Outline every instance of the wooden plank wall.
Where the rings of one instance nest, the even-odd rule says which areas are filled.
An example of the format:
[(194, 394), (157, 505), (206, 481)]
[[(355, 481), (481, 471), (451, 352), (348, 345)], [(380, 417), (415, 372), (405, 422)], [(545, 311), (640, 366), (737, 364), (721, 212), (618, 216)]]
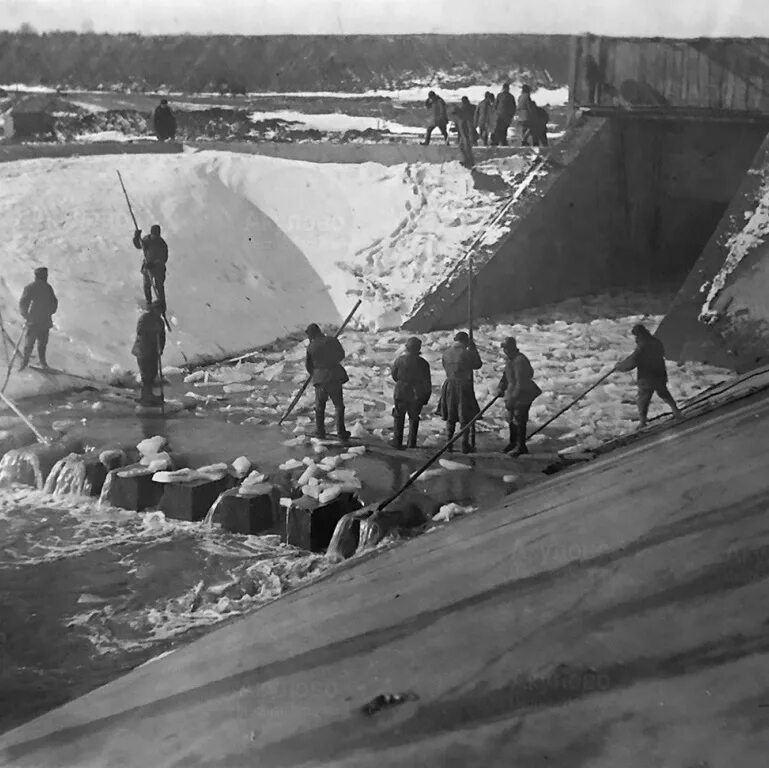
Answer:
[(575, 105), (693, 108), (735, 112), (769, 113), (769, 39), (632, 39), (583, 36), (575, 40), (571, 99)]

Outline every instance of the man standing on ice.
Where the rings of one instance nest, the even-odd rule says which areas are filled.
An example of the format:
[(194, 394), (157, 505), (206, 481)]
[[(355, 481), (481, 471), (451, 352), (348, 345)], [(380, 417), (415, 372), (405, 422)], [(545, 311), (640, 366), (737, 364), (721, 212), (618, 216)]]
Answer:
[(337, 436), (343, 442), (349, 441), (350, 433), (346, 430), (344, 418), (343, 385), (350, 379), (341, 363), (345, 356), (345, 351), (337, 338), (324, 335), (317, 324), (313, 323), (307, 327), (306, 332), (309, 342), (306, 354), (306, 370), (311, 375), (315, 390), (315, 404), (316, 436), (321, 439), (325, 439), (325, 411), (327, 402), (330, 398), (335, 408)]
[[(465, 331), (461, 331), (455, 335), (453, 345), (442, 355), (442, 364), (447, 377), (442, 387), (437, 413), (446, 421), (446, 439), (450, 441), (455, 432), (457, 421), (461, 428), (468, 424), (480, 411), (474, 392), (473, 381), (473, 371), (482, 368), (482, 362), (474, 342)], [(470, 429), (462, 435), (462, 453), (473, 452)]]
[(634, 352), (614, 367), (614, 372), (627, 372), (637, 369), (637, 403), (640, 421), (639, 428), (644, 428), (647, 424), (648, 411), (652, 396), (656, 392), (661, 399), (670, 406), (675, 418), (679, 418), (681, 413), (667, 386), (667, 377), (664, 348), (662, 342), (654, 336), (642, 324), (637, 324), (632, 328), (631, 333), (635, 337), (636, 345)]
[(422, 145), (429, 145), (432, 132), (437, 127), (448, 145), (449, 139), (447, 128), (448, 122), (448, 115), (445, 101), (433, 91), (431, 90), (426, 101), (426, 108), (431, 110), (426, 129), (426, 134)]
[(528, 359), (517, 347), (516, 338), (510, 337), (503, 342), (502, 347), (506, 356), (505, 369), (498, 388), (498, 396), (503, 397), (508, 413), (509, 443), (502, 451), (516, 457), (528, 453), (526, 438), (529, 410), (532, 403), (542, 392), (533, 379), (533, 369)]
[(166, 300), (164, 286), (166, 275), (166, 266), (168, 259), (168, 247), (166, 241), (162, 238), (160, 225), (156, 224), (151, 226), (150, 235), (142, 237), (140, 229), (135, 230), (133, 241), (135, 249), (143, 251), (144, 259), (141, 268), (145, 299), (148, 306), (152, 301), (152, 287), (154, 282), (157, 299), (165, 305)]
[(416, 448), (419, 422), (422, 409), (428, 402), (432, 392), (432, 386), (429, 364), (420, 354), (422, 342), (418, 337), (411, 337), (405, 342), (406, 353), (396, 359), (391, 368), (391, 374), (395, 383), (393, 416), (394, 424), (393, 447), (401, 451), (402, 447), (406, 414), (409, 418), (408, 448)]
[(148, 308), (140, 317), (137, 324), (135, 341), (131, 353), (136, 356), (141, 378), (141, 393), (139, 402), (144, 405), (160, 405), (164, 402), (162, 396), (154, 395), (154, 385), (160, 374), (160, 359), (166, 342), (165, 328), (162, 316), (165, 309), (163, 302), (157, 300), (148, 302)]
[(58, 310), (58, 300), (52, 287), (48, 282), (48, 269), (44, 267), (39, 267), (34, 270), (34, 281), (24, 288), (19, 304), (20, 312), (26, 323), (26, 338), (20, 370), (24, 370), (28, 366), (35, 343), (37, 343), (39, 361), (42, 368), (47, 369), (46, 352), (52, 320), (52, 316)]

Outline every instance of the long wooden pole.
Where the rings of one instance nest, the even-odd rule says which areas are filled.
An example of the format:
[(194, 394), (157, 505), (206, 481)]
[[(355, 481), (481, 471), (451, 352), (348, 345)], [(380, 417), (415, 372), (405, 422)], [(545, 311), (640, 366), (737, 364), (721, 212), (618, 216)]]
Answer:
[[(474, 319), (473, 296), (473, 285), (474, 273), (473, 252), (471, 248), (467, 253), (468, 263), (468, 285), (467, 289), (468, 297), (468, 328), (470, 340), (474, 343), (473, 331)], [(475, 422), (473, 422), (470, 432), (470, 440), (474, 450), (476, 446), (476, 435)], [(471, 382), (474, 377), (471, 372)]]
[(25, 325), (16, 344), (12, 355), (9, 361), (6, 375), (0, 394), (4, 393), (7, 387), (15, 360), (18, 354), (18, 350), (26, 332), (27, 325)]
[[(312, 376), (309, 375), (300, 389), (295, 396), (286, 410), (283, 414), (278, 422), (279, 426), (285, 420), (294, 408), (304, 393), (311, 382)], [(340, 326), (335, 334), (334, 338), (338, 338), (342, 332), (354, 315), (362, 302), (360, 298), (353, 308)]]
[(49, 442), (37, 429), (32, 423), (18, 408), (4, 393), (0, 392), (0, 398), (16, 413), (35, 435), (39, 442), (46, 444)]
[(409, 487), (463, 435), (471, 428), (474, 423), (501, 397), (497, 394), (479, 413), (448, 441), (445, 445), (424, 464), (418, 469), (400, 489), (377, 506), (377, 510), (381, 511), (396, 499)]
[(2, 330), (2, 334), (4, 354), (7, 363), (9, 359), (8, 352), (8, 348), (7, 335), (4, 324), (2, 316), (2, 311), (0, 307), (0, 329)]
[[(135, 231), (139, 231), (138, 223), (134, 214), (128, 194), (119, 170), (115, 170), (117, 175), (127, 204), (130, 215), (134, 225)], [(162, 316), (165, 324), (170, 333), (172, 328), (166, 316), (165, 306), (163, 307)], [(154, 276), (151, 275), (152, 279), (152, 285), (155, 291), (156, 298), (159, 298), (156, 282)]]
[(597, 381), (549, 419), (543, 424), (531, 433), (529, 434), (527, 439), (532, 437), (540, 432), (564, 413), (574, 406), (578, 402), (602, 383), (614, 372), (614, 368), (604, 375)]

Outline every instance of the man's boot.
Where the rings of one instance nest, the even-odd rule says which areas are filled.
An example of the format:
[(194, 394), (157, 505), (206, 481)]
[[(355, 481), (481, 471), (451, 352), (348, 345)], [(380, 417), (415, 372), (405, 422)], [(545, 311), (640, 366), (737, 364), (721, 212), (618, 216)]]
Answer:
[(526, 445), (527, 425), (525, 421), (515, 426), (517, 429), (517, 439), (515, 448), (511, 453), (511, 457), (516, 458), (521, 455), (529, 453)]
[(325, 423), (325, 407), (317, 406), (315, 408), (315, 421), (316, 427), (315, 434), (317, 438), (322, 440), (326, 438)]
[(417, 417), (409, 420), (408, 448), (417, 448), (417, 441), (418, 431), (420, 419)]
[(344, 416), (345, 412), (343, 407), (336, 411), (336, 426), (338, 439), (342, 442), (348, 442), (351, 435), (351, 433), (346, 429)]
[[(455, 423), (447, 423), (446, 426), (445, 437), (447, 442), (453, 438), (455, 431)], [(453, 452), (453, 444), (448, 447), (448, 452)]]
[(393, 437), (391, 441), (391, 446), (397, 450), (403, 450), (403, 439), (405, 419), (405, 414), (399, 413), (394, 413), (393, 418)]
[(516, 425), (512, 421), (509, 425), (509, 443), (503, 448), (503, 453), (509, 453), (515, 449), (517, 445), (518, 439), (518, 430)]
[(467, 454), (474, 453), (475, 449), (472, 444), (472, 434), (471, 436), (472, 426), (462, 435), (461, 448), (463, 454)]

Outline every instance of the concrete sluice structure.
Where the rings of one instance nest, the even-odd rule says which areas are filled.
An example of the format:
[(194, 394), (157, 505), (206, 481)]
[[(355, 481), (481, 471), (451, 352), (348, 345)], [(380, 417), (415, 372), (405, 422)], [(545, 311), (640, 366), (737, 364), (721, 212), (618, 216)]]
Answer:
[[(488, 317), (601, 290), (616, 288), (681, 290), (660, 330), (670, 357), (747, 370), (766, 361), (769, 308), (764, 298), (766, 284), (762, 236), (766, 233), (769, 109), (769, 68), (765, 63), (769, 40), (624, 40), (588, 36), (574, 41), (570, 100), (574, 122), (556, 148), (544, 151), (497, 224), (508, 231), (490, 247), (481, 243), (472, 251), (473, 284), (472, 303), (475, 315)], [(425, 297), (405, 325), (410, 331), (421, 332), (463, 324), (468, 314), (468, 259)]]

